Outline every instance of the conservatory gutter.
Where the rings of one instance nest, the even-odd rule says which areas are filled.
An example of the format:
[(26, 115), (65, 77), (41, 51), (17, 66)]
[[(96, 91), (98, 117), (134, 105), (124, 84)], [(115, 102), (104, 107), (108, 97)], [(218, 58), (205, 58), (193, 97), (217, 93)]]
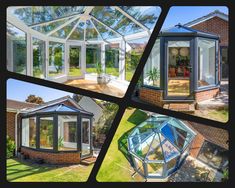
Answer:
[(217, 41), (220, 37), (216, 35), (214, 35), (203, 33), (199, 33), (195, 32), (191, 33), (184, 32), (182, 33), (178, 32), (180, 33), (174, 32), (161, 32), (159, 35), (159, 37), (204, 37), (213, 39), (217, 39)]

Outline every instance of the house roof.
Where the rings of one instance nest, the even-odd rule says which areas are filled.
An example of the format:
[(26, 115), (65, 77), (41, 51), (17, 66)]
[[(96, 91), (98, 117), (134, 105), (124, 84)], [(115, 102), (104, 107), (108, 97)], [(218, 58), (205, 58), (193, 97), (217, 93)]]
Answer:
[(7, 99), (7, 109), (18, 110), (19, 110), (27, 108), (32, 108), (38, 106), (38, 104), (31, 103), (19, 101), (14, 100), (10, 99)]
[(218, 10), (216, 10), (204, 16), (198, 18), (185, 24), (184, 25), (184, 26), (191, 27), (205, 21), (210, 19), (214, 17), (218, 17), (226, 21), (228, 21), (228, 15)]
[(203, 125), (198, 123), (192, 122), (187, 121), (187, 125), (188, 125), (194, 130), (202, 135), (206, 140), (219, 146), (223, 148), (228, 150), (228, 140), (229, 140), (228, 136), (228, 131), (223, 129), (217, 128), (211, 126)]

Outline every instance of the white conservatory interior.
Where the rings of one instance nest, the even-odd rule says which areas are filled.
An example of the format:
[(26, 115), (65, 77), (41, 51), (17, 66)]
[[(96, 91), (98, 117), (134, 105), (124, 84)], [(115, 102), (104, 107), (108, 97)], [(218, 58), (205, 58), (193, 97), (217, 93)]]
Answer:
[(27, 7), (18, 6), (7, 8), (7, 69), (13, 72), (48, 80), (66, 84), (120, 97), (124, 95), (127, 88), (146, 45), (161, 12), (160, 7), (156, 6), (25, 6)]

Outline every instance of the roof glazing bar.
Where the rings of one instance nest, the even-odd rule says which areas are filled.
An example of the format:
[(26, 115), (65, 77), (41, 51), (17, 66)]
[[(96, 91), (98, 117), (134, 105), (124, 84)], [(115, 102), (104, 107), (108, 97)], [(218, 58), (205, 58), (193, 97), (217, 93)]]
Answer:
[(89, 19), (93, 26), (96, 31), (103, 41), (105, 41), (98, 30), (95, 25), (91, 19)]
[(76, 16), (67, 22), (66, 22), (58, 27), (51, 31), (47, 34), (46, 35), (48, 36), (52, 34), (66, 26), (74, 21), (79, 18), (80, 18), (80, 14)]
[(28, 26), (31, 27), (31, 28), (36, 26), (40, 26), (47, 25), (51, 23), (57, 22), (58, 21), (62, 21), (62, 20), (71, 18), (76, 16), (77, 15), (79, 14), (73, 14), (73, 15), (61, 17), (61, 18), (54, 19), (50, 21), (43, 22), (35, 24), (32, 24)]
[(68, 40), (71, 35), (77, 27), (80, 22), (80, 19), (79, 19), (73, 28), (68, 35), (65, 40)]
[(126, 17), (128, 18), (143, 29), (147, 31), (150, 36), (151, 34), (151, 33), (149, 29), (138, 21), (133, 17), (126, 12), (121, 9), (120, 7), (116, 6), (114, 6), (116, 10), (117, 10), (121, 13)]

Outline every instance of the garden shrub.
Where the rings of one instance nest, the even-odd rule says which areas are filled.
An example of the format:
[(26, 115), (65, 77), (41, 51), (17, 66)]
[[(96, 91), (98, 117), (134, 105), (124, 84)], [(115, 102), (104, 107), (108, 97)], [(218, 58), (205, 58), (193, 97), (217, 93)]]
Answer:
[(7, 138), (7, 158), (10, 158), (14, 156), (14, 152), (16, 145), (15, 147), (15, 143), (8, 135)]

